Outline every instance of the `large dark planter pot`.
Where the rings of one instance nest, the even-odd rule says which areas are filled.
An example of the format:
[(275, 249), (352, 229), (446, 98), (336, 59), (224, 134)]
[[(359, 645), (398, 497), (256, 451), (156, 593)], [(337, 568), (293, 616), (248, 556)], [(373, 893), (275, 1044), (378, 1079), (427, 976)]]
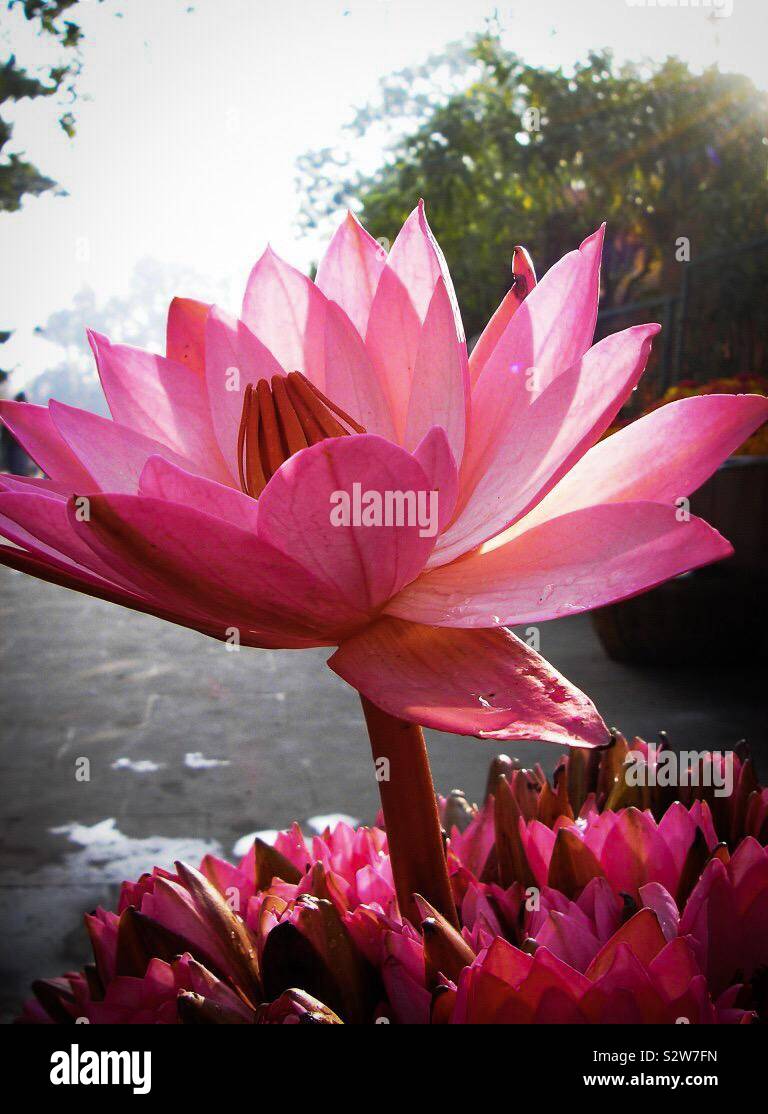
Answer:
[(592, 612), (592, 620), (606, 652), (614, 660), (631, 663), (683, 664), (736, 662), (749, 656), (766, 657), (768, 648), (768, 457), (733, 457), (691, 498), (691, 512), (712, 524), (734, 544), (735, 556), (714, 566), (681, 576), (644, 594)]

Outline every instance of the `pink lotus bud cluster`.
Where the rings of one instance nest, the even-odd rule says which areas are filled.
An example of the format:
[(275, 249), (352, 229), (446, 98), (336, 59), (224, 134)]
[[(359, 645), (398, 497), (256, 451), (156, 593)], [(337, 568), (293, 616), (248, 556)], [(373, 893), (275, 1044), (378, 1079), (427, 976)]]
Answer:
[(719, 756), (702, 755), (686, 788), (626, 784), (629, 763), (658, 760), (660, 752), (619, 736), (607, 751), (570, 751), (549, 782), (540, 769), (524, 770), (502, 757), (492, 763), (486, 802), (478, 809), (457, 792), (439, 802), (447, 836), (447, 858), (460, 932), (419, 896), (417, 922), (403, 920), (398, 909), (384, 830), (341, 824), (309, 839), (296, 824), (269, 844), (257, 840), (238, 866), (208, 855), (196, 869), (178, 862), (173, 872), (160, 867), (123, 886), (117, 911), (98, 910), (86, 918), (94, 959), (82, 972), (36, 983), (21, 1021), (184, 1024), (495, 1023), (745, 1023), (768, 1018), (765, 984), (768, 948), (768, 791), (758, 784), (748, 755), (732, 755), (733, 787), (729, 796), (717, 796), (704, 772)]

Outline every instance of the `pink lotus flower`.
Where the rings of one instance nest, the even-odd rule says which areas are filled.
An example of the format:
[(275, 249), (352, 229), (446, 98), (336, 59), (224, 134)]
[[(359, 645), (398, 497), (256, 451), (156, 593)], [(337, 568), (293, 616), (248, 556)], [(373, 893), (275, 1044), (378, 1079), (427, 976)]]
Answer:
[[(13, 545), (2, 546), (1, 561), (31, 574), (226, 639), (236, 630), (243, 645), (267, 647), (336, 646), (330, 667), (388, 714), (451, 732), (584, 745), (604, 744), (609, 734), (591, 702), (506, 628), (600, 607), (731, 553), (729, 544), (702, 520), (679, 521), (674, 502), (694, 490), (768, 415), (768, 402), (760, 396), (705, 396), (667, 405), (598, 444), (643, 372), (657, 325), (633, 327), (592, 345), (597, 308), (602, 229), (554, 266), (538, 285), (524, 255), (518, 252), (518, 280), (468, 358), (450, 278), (421, 206), (407, 220), (388, 257), (351, 216), (338, 228), (313, 283), (267, 250), (250, 274), (240, 320), (199, 302), (177, 298), (169, 310), (166, 357), (90, 336), (112, 421), (53, 401), (46, 408), (3, 401), (2, 418), (46, 473), (46, 480), (2, 478), (0, 531)], [(431, 537), (414, 521), (371, 528), (331, 522), (331, 497), (355, 487), (385, 500), (387, 492), (439, 493), (438, 531)]]
[(732, 995), (717, 1003), (712, 1001), (688, 943), (681, 938), (667, 943), (652, 912), (642, 911), (617, 932), (595, 957), (583, 975), (542, 946), (530, 955), (499, 939), (461, 974), (454, 1008), (450, 1019), (453, 1024), (584, 1024), (673, 1024), (684, 1018), (688, 1023), (705, 1024), (740, 1020), (744, 1012), (733, 1009)]
[[(588, 881), (595, 877), (605, 878), (615, 894), (626, 893), (635, 900), (641, 887), (650, 882), (658, 882), (675, 895), (685, 883), (684, 877), (689, 854), (704, 859), (696, 862), (699, 868), (718, 844), (709, 809), (697, 802), (689, 810), (677, 801), (667, 811), (658, 824), (650, 813), (633, 808), (598, 813), (594, 810), (586, 811), (576, 823), (559, 816), (551, 827), (537, 819), (526, 821), (517, 813), (507, 813), (505, 809), (483, 810), (464, 834), (455, 833), (450, 849), (459, 859), (463, 859), (465, 844), (471, 848), (483, 828), (486, 836), (486, 858), (492, 851), (498, 856), (499, 832), (503, 831), (508, 842), (510, 862), (522, 876), (518, 879), (540, 887), (550, 885), (570, 896), (577, 897)], [(482, 876), (487, 862), (473, 856), (470, 849), (469, 860)]]

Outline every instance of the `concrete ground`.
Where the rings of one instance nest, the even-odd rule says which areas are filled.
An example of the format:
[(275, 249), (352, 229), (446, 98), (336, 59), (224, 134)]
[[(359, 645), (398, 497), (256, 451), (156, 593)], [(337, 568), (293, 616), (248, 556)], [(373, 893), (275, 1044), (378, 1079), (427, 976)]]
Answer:
[[(99, 904), (112, 905), (120, 880), (179, 857), (197, 860), (207, 850), (231, 856), (235, 842), (246, 833), (274, 828), (339, 812), (370, 821), (377, 809), (377, 794), (357, 696), (324, 666), (325, 652), (230, 651), (206, 637), (0, 569), (0, 727), (2, 876), (0, 880), (1, 1010), (5, 1021), (14, 1016), (32, 978), (57, 974), (80, 964), (87, 954), (81, 914)], [(768, 747), (763, 703), (764, 667), (731, 671), (633, 668), (606, 659), (586, 616), (543, 624), (541, 652), (594, 699), (608, 723), (650, 739), (662, 727), (680, 749), (727, 748), (746, 735), (761, 758)], [(501, 748), (496, 744), (430, 732), (428, 740), (436, 784), (443, 791), (459, 786), (475, 799), (482, 793), (489, 758)], [(560, 748), (528, 743), (513, 749), (526, 764), (539, 760), (551, 770)], [(77, 780), (78, 758), (90, 760), (90, 780)]]

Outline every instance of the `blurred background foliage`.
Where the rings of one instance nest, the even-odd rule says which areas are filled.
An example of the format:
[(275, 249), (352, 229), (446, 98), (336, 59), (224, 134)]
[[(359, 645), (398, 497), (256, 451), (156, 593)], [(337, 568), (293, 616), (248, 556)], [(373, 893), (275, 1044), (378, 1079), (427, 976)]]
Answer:
[[(55, 47), (52, 63), (41, 70), (37, 67), (32, 73), (12, 53), (0, 67), (0, 112), (10, 102), (22, 99), (56, 98), (60, 104), (59, 125), (70, 138), (75, 134), (75, 116), (72, 110), (77, 94), (77, 81), (81, 68), (80, 46), (82, 38), (81, 26), (72, 17), (79, 0), (6, 0), (4, 5), (8, 12), (20, 11), (32, 27)], [(37, 195), (55, 188), (56, 183), (25, 158), (22, 152), (9, 152), (5, 149), (13, 137), (13, 126), (4, 116), (0, 116), (0, 211), (17, 211), (25, 194)]]
[[(513, 245), (523, 242), (532, 252), (539, 275), (605, 220), (608, 224), (602, 276), (602, 312), (660, 296), (677, 296), (686, 262), (679, 258), (678, 239), (686, 236), (692, 263), (766, 236), (768, 99), (748, 78), (711, 68), (698, 75), (674, 57), (659, 64), (616, 64), (610, 52), (593, 52), (570, 72), (529, 66), (490, 32), (432, 57), (424, 66), (385, 78), (378, 101), (358, 111), (348, 128), (348, 149), (309, 152), (299, 162), (299, 188), (304, 200), (302, 220), (306, 227), (323, 225), (348, 205), (374, 236), (391, 239), (420, 196), (428, 200), (428, 217), (450, 265), (469, 337), (477, 334), (510, 285)], [(759, 294), (765, 292), (766, 252), (764, 248), (737, 266), (702, 268), (702, 280), (716, 307), (746, 300), (754, 317)], [(378, 165), (366, 171), (359, 170), (365, 141), (385, 128), (395, 136)], [(739, 371), (757, 370), (742, 363), (766, 358), (763, 338), (742, 355)], [(634, 323), (621, 319), (608, 330)]]
[[(20, 209), (25, 196), (38, 196), (49, 191), (63, 192), (52, 179), (26, 158), (23, 151), (8, 149), (13, 140), (14, 127), (8, 118), (8, 105), (23, 99), (54, 98), (59, 106), (58, 124), (71, 139), (75, 133), (76, 121), (73, 109), (77, 96), (77, 83), (82, 63), (80, 48), (83, 33), (80, 26), (72, 17), (79, 0), (5, 0), (4, 6), (8, 13), (19, 13), (52, 48), (52, 63), (30, 70), (12, 52), (0, 65), (0, 212), (15, 212)], [(0, 345), (6, 343), (12, 335), (12, 330), (1, 330)], [(7, 378), (7, 372), (0, 368), (0, 383)]]

